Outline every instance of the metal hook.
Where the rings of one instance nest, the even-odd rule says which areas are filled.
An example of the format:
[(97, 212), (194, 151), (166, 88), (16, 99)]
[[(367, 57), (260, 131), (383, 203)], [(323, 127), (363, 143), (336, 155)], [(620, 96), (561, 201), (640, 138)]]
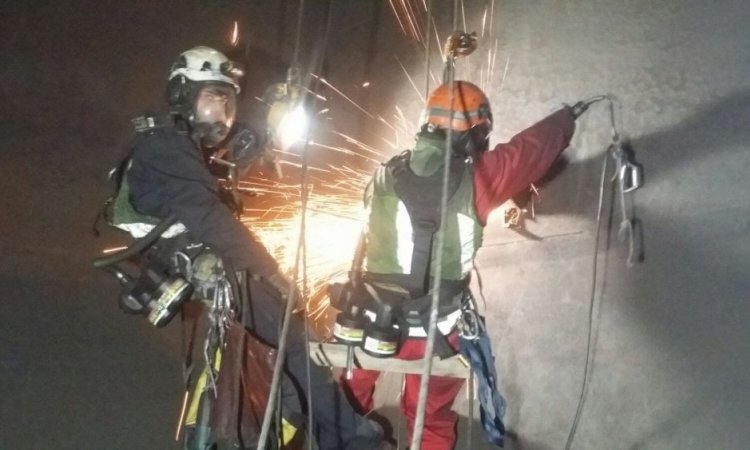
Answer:
[(179, 272), (180, 266), (180, 259), (184, 264), (184, 274), (188, 279), (192, 278), (193, 273), (192, 270), (192, 262), (189, 256), (184, 253), (185, 252), (180, 251), (176, 251), (173, 255), (173, 262), (175, 267)]
[(642, 172), (639, 166), (629, 161), (625, 160), (622, 164), (619, 173), (619, 177), (623, 194), (624, 193), (629, 193), (641, 187), (642, 183)]

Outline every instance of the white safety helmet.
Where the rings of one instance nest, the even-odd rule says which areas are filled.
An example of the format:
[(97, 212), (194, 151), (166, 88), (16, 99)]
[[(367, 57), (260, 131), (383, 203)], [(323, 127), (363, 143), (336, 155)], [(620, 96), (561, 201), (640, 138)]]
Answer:
[(244, 75), (241, 66), (231, 61), (219, 51), (209, 47), (199, 46), (183, 52), (171, 66), (169, 74), (166, 92), (167, 101), (175, 114), (182, 116), (185, 120), (190, 120), (194, 112), (195, 101), (198, 93), (203, 86), (210, 84), (216, 84), (230, 86), (237, 95), (240, 91), (239, 79)]
[(239, 79), (244, 75), (242, 67), (233, 62), (220, 52), (210, 47), (200, 46), (183, 52), (170, 68), (166, 92), (167, 101), (170, 106), (172, 114), (179, 117), (189, 125), (191, 132), (204, 145), (211, 148), (226, 137), (233, 123), (236, 110), (236, 96), (240, 91)]
[(222, 53), (212, 48), (204, 46), (198, 46), (186, 51), (181, 54), (176, 62), (172, 65), (168, 79), (170, 81), (177, 77), (181, 76), (189, 80), (196, 82), (223, 82), (233, 86), (237, 94), (241, 93), (238, 81), (244, 74), (241, 68), (235, 63), (231, 61)]

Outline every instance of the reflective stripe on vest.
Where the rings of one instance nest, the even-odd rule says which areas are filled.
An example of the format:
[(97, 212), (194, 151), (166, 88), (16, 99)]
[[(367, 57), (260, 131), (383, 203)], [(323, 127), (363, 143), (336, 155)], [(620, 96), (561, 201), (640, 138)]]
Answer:
[[(380, 166), (373, 179), (372, 193), (368, 203), (367, 251), (364, 267), (367, 272), (385, 274), (410, 274), (414, 245), (412, 224), (405, 206), (395, 193), (393, 176), (386, 166)], [(447, 204), (446, 222), (442, 224), (445, 234), (445, 243), (441, 278), (457, 280), (462, 279), (470, 272), (474, 255), (481, 245), (483, 230), (475, 214), (473, 186), (470, 167), (467, 163), (459, 188)], [(430, 273), (434, 276), (437, 246), (433, 245), (431, 269)], [(441, 189), (441, 186), (435, 186), (430, 189)]]

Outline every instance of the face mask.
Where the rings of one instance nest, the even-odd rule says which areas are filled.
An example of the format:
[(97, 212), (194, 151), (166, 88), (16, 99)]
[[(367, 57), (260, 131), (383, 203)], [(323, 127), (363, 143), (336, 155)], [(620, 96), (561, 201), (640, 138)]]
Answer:
[(220, 122), (210, 123), (197, 122), (193, 127), (193, 136), (197, 138), (201, 146), (205, 148), (213, 148), (215, 147), (226, 139), (229, 133), (230, 129)]
[(236, 95), (234, 89), (228, 86), (206, 86), (200, 90), (196, 99), (196, 103), (194, 121), (194, 128), (200, 138), (201, 144), (209, 148), (217, 145), (226, 138), (234, 121), (236, 112)]

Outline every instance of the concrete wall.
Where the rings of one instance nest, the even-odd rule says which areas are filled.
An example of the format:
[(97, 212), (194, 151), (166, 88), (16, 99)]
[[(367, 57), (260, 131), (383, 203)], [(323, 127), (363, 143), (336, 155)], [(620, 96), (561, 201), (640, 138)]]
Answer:
[[(607, 92), (619, 98), (618, 127), (632, 139), (632, 146), (645, 168), (645, 186), (634, 194), (636, 213), (645, 227), (646, 262), (626, 268), (627, 247), (616, 238), (620, 217), (616, 208), (609, 236), (605, 234), (599, 256), (599, 279), (593, 317), (593, 364), (587, 399), (573, 448), (744, 448), (750, 404), (741, 393), (749, 388), (748, 318), (749, 272), (748, 136), (750, 55), (744, 27), (750, 8), (743, 2), (502, 2), (498, 6), (502, 33), (500, 51), (511, 59), (503, 89), (492, 92), (502, 130), (514, 130), (554, 103)], [(581, 119), (571, 147), (566, 153), (570, 166), (543, 188), (538, 220), (527, 228), (543, 240), (531, 240), (491, 225), (479, 263), (486, 282), (487, 312), (509, 401), (507, 423), (519, 436), (511, 448), (563, 448), (579, 398), (586, 346), (597, 196), (601, 159), (609, 139), (605, 106), (596, 106)], [(605, 213), (613, 198), (606, 195)]]

